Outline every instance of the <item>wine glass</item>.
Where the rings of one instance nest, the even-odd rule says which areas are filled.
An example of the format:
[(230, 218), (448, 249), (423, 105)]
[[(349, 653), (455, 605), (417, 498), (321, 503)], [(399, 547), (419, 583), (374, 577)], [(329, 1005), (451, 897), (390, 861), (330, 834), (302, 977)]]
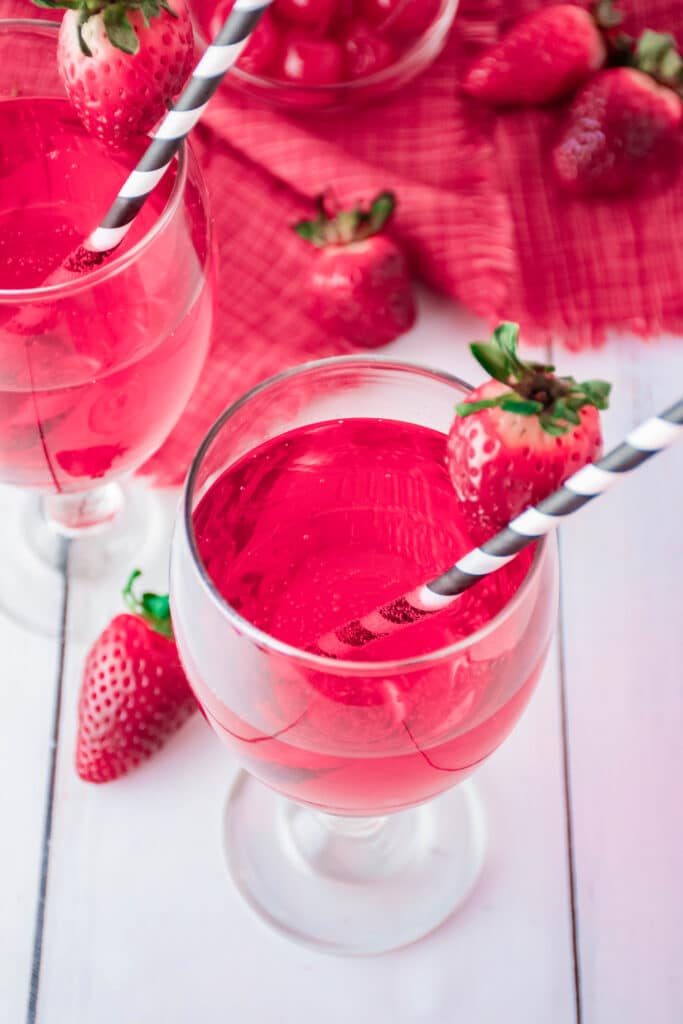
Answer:
[(86, 133), (67, 102), (57, 69), (57, 25), (42, 21), (0, 21), (0, 128), (3, 139), (0, 161), (0, 482), (29, 492), (35, 500), (6, 502), (13, 516), (0, 539), (0, 602), (10, 615), (37, 629), (56, 629), (55, 567), (63, 558), (66, 538), (71, 540), (70, 570), (100, 576), (114, 566), (118, 574), (142, 539), (150, 517), (138, 487), (136, 501), (126, 505), (122, 485), (162, 443), (178, 419), (198, 378), (210, 340), (213, 312), (213, 251), (206, 196), (198, 166), (189, 146), (185, 147), (138, 216), (123, 246), (99, 268), (62, 283), (43, 282), (100, 221), (145, 145), (144, 139), (123, 151), (107, 151)]
[(447, 374), (376, 358), (341, 357), (310, 364), (270, 379), (234, 404), (211, 429), (190, 468), (171, 546), (171, 608), (178, 650), (206, 719), (245, 769), (228, 796), (223, 823), (226, 856), (235, 885), (264, 921), (296, 941), (336, 954), (378, 953), (411, 942), (435, 928), (465, 899), (479, 874), (484, 850), (483, 814), (467, 776), (505, 739), (526, 706), (542, 669), (553, 629), (557, 596), (557, 557), (553, 540), (545, 540), (469, 590), (447, 610), (362, 648), (346, 661), (320, 657), (310, 649), (321, 635), (434, 577), (471, 546), (445, 469), (445, 435), (467, 386)]

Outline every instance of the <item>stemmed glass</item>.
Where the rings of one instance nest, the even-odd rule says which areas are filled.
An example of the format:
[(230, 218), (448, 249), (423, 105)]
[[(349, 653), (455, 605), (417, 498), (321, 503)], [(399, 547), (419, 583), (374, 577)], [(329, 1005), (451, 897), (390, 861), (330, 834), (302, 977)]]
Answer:
[[(486, 624), (456, 641), (391, 661), (370, 660), (370, 655), (337, 662), (284, 642), (256, 626), (222, 596), (200, 552), (203, 541), (195, 512), (223, 472), (240, 460), (262, 458), (259, 445), (306, 425), (379, 417), (446, 432), (467, 386), (446, 374), (377, 359), (344, 357), (311, 364), (278, 376), (250, 392), (224, 414), (209, 433), (192, 464), (174, 533), (171, 563), (171, 602), (175, 636), (188, 677), (208, 722), (249, 773), (240, 775), (228, 798), (223, 823), (226, 856), (234, 882), (262, 919), (294, 940), (325, 951), (352, 954), (380, 952), (409, 943), (432, 930), (465, 898), (477, 878), (485, 848), (482, 812), (467, 776), (503, 741), (521, 715), (541, 672), (554, 624), (557, 590), (557, 557), (553, 541), (539, 544), (517, 589)], [(225, 547), (236, 560), (247, 550), (253, 526), (247, 500), (242, 521), (234, 499), (226, 509)], [(285, 506), (267, 511), (273, 524), (272, 555), (279, 565), (310, 564), (276, 534)], [(325, 472), (325, 459), (309, 459), (311, 517), (327, 514), (316, 506), (316, 479)], [(316, 617), (312, 605), (332, 600), (323, 580), (314, 599), (301, 607), (301, 618)], [(260, 585), (263, 594), (294, 586), (291, 573)], [(373, 508), (368, 494), (369, 513), (381, 525), (389, 506)], [(371, 612), (376, 600), (360, 595), (359, 612)], [(263, 470), (269, 482), (278, 469), (272, 463)], [(345, 494), (357, 494), (357, 485), (348, 482)], [(263, 575), (262, 562), (251, 573)]]
[[(0, 603), (9, 614), (32, 627), (47, 630), (56, 627), (54, 565), (65, 548), (60, 538), (72, 539), (71, 570), (96, 575), (128, 564), (149, 520), (144, 504), (125, 502), (121, 484), (161, 445), (180, 415), (194, 387), (208, 349), (213, 317), (213, 253), (207, 199), (196, 161), (187, 145), (143, 210), (122, 250), (89, 274), (62, 283), (25, 287), (20, 276), (25, 242), (42, 236), (48, 253), (60, 252), (61, 209), (74, 209), (78, 231), (65, 243), (67, 251), (98, 224), (126, 176), (131, 160), (98, 148), (70, 115), (58, 73), (56, 51), (58, 26), (45, 21), (0, 21), (0, 112), (4, 142), (0, 156), (0, 218), (3, 265), (0, 294), (0, 482), (28, 491), (34, 500), (5, 502), (16, 516), (0, 537)], [(44, 276), (54, 269), (46, 259)]]

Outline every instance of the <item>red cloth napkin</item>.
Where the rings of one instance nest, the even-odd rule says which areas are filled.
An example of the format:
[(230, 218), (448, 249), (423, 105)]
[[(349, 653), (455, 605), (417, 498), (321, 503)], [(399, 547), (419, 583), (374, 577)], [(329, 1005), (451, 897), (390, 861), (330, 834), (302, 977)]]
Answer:
[[(504, 318), (521, 321), (525, 339), (541, 341), (552, 335), (571, 347), (600, 344), (609, 326), (647, 335), (683, 328), (683, 191), (680, 178), (663, 193), (608, 200), (574, 200), (562, 192), (553, 179), (547, 156), (563, 110), (492, 112), (459, 94), (459, 82), (466, 63), (521, 15), (545, 4), (535, 0), (463, 0), (443, 55), (413, 84), (383, 104), (303, 121), (262, 106), (227, 87), (221, 88), (195, 131), (194, 144), (200, 156), (211, 197), (220, 256), (217, 320), (212, 351), (194, 396), (172, 436), (143, 470), (159, 485), (179, 482), (203, 432), (230, 401), (270, 374), (311, 358), (352, 350), (343, 338), (323, 337), (302, 311), (309, 248), (290, 231), (289, 224), (312, 211), (312, 198), (332, 185), (342, 203), (366, 199), (385, 187), (395, 190), (400, 204), (393, 230), (405, 244), (417, 276), (491, 322)], [(683, 4), (678, 0), (621, 0), (630, 13), (629, 30), (650, 27), (683, 33)], [(16, 2), (0, 0), (0, 11)]]

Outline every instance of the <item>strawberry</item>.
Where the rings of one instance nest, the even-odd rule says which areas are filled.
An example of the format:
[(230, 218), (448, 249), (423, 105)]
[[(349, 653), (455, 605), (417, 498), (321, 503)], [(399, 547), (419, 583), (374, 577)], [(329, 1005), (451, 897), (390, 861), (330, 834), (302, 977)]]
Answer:
[(124, 591), (124, 596), (133, 614), (120, 614), (108, 625), (91, 648), (85, 663), (78, 709), (79, 724), (76, 754), (77, 772), (83, 780), (96, 783), (111, 781), (125, 774), (152, 755), (181, 727), (197, 707), (183, 671), (173, 639), (168, 598), (145, 592), (139, 600), (133, 593), (133, 584), (140, 574), (137, 570), (132, 575)]
[(275, 78), (298, 85), (317, 86), (331, 85), (343, 80), (343, 52), (340, 45), (334, 40), (319, 37), (309, 31), (298, 29), (290, 29), (284, 33), (281, 40), (278, 54), (272, 66), (272, 72)]
[[(254, 75), (262, 75), (268, 70), (276, 54), (278, 46), (278, 34), (269, 10), (266, 10), (251, 35), (237, 62), (237, 66), (248, 73)], [(216, 8), (209, 22), (209, 34), (212, 39), (216, 37), (234, 6), (234, 0), (224, 0)]]
[(570, 107), (562, 134), (553, 151), (552, 158), (558, 180), (567, 189), (578, 194), (613, 193), (630, 189), (642, 183), (654, 172), (663, 177), (670, 175), (679, 165), (680, 129), (683, 118), (683, 62), (671, 36), (646, 30), (641, 36), (634, 51), (632, 67), (617, 67), (602, 71), (583, 87)]
[(607, 408), (610, 385), (600, 380), (577, 383), (572, 377), (556, 377), (552, 366), (521, 362), (516, 351), (519, 329), (516, 324), (504, 323), (495, 330), (491, 344), (475, 342), (470, 350), (492, 378), (473, 391), (466, 401), (459, 405), (447, 442), (447, 467), (474, 542), (480, 543), (498, 531), (528, 506), (536, 504), (559, 487), (568, 476), (601, 456), (602, 444), (599, 410)]
[(412, 327), (416, 318), (416, 309), (406, 259), (396, 242), (381, 233), (396, 207), (393, 194), (386, 192), (378, 195), (367, 212), (359, 207), (329, 217), (322, 196), (318, 201), (319, 216), (316, 220), (300, 221), (293, 229), (304, 239), (319, 248), (309, 273), (307, 293), (308, 309), (311, 316), (329, 332), (336, 333), (359, 345), (370, 348), (388, 343)]
[(193, 64), (194, 44), (192, 24), (183, 0), (34, 0), (40, 7), (67, 7), (59, 32), (58, 51), (59, 71), (69, 99), (89, 133), (108, 144), (119, 146), (139, 134), (149, 131), (164, 114), (171, 100), (182, 88)]
[(352, 80), (362, 78), (379, 72), (393, 63), (396, 58), (396, 51), (391, 42), (374, 30), (368, 23), (357, 18), (346, 25), (340, 35), (340, 39), (344, 52), (347, 77)]
[(607, 50), (600, 28), (591, 13), (571, 4), (554, 4), (542, 8), (521, 19), (495, 44), (484, 52), (468, 70), (463, 85), (464, 91), (471, 96), (493, 106), (522, 104), (539, 105), (555, 101), (571, 93), (606, 62)]

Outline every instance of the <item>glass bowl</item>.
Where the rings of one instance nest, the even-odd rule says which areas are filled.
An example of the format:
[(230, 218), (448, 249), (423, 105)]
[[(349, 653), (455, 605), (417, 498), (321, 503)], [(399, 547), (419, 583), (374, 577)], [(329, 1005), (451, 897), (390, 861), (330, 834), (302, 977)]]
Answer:
[[(380, 70), (371, 74), (330, 84), (312, 85), (286, 81), (273, 77), (251, 73), (238, 65), (233, 68), (226, 80), (234, 88), (274, 106), (292, 111), (308, 112), (325, 111), (342, 111), (349, 106), (379, 100), (408, 83), (428, 67), (442, 50), (458, 9), (459, 0), (440, 0), (434, 16), (426, 29), (409, 45), (401, 50), (396, 60)], [(190, 0), (190, 7), (199, 43), (202, 47), (207, 45), (210, 37), (208, 26), (217, 5), (215, 0)]]

